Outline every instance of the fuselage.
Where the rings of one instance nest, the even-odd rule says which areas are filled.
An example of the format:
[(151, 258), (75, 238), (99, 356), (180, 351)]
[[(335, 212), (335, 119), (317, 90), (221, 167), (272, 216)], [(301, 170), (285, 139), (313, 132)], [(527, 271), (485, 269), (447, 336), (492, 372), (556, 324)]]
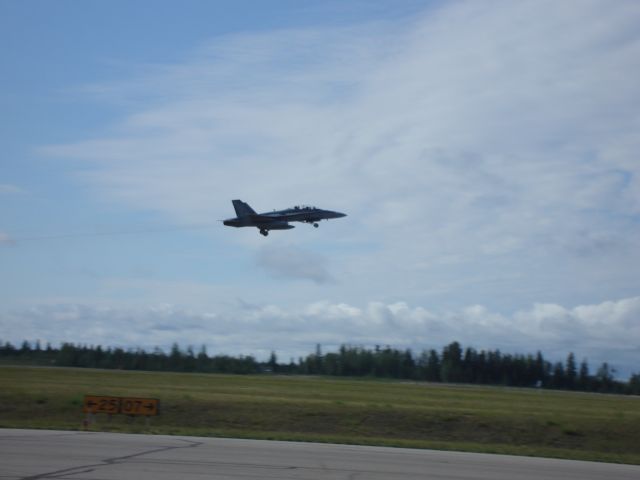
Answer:
[(345, 217), (344, 213), (328, 210), (319, 209), (315, 207), (307, 206), (297, 206), (283, 210), (260, 213), (255, 213), (248, 204), (239, 200), (234, 200), (233, 203), (238, 217), (227, 219), (223, 221), (224, 225), (235, 227), (255, 227), (260, 229), (260, 233), (266, 236), (269, 230), (283, 230), (295, 228), (287, 222), (298, 222), (309, 223), (317, 227), (320, 220), (324, 220)]

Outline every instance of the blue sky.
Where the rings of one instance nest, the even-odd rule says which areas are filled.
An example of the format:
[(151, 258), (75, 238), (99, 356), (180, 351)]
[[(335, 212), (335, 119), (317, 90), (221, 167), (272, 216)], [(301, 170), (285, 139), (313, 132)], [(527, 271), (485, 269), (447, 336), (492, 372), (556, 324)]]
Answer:
[[(79, 2), (0, 2), (1, 105), (0, 126), (4, 149), (0, 164), (0, 339), (66, 341), (128, 346), (207, 345), (209, 352), (265, 356), (274, 349), (285, 359), (312, 352), (317, 342), (330, 349), (344, 343), (432, 349), (454, 340), (476, 347), (523, 353), (539, 350), (559, 360), (570, 350), (593, 365), (608, 360), (623, 375), (640, 370), (640, 248), (639, 136), (640, 126), (640, 7), (634, 1), (413, 2)], [(242, 198), (259, 211), (305, 203), (348, 213), (346, 218), (262, 237), (253, 229), (227, 229), (217, 221), (232, 215), (231, 198)]]

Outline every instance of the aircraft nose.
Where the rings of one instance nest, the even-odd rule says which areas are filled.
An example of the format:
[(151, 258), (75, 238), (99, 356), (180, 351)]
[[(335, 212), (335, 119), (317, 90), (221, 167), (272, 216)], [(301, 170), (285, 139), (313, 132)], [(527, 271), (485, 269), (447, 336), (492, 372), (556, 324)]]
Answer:
[(332, 212), (334, 216), (334, 218), (339, 218), (346, 217), (347, 215), (343, 213), (339, 212)]

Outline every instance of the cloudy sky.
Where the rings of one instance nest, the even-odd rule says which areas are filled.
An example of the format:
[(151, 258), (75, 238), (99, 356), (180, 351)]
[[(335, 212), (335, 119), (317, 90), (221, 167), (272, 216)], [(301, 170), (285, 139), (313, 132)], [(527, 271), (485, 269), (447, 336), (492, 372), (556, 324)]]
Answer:
[[(66, 341), (137, 347), (206, 344), (210, 353), (251, 354), (263, 359), (274, 349), (282, 360), (312, 352), (318, 342), (328, 351), (342, 343), (435, 349), (457, 339), (464, 345), (524, 354), (541, 350), (552, 360), (564, 359), (570, 350), (593, 366), (608, 360), (623, 377), (640, 369), (640, 4), (635, 1), (279, 1), (89, 2), (32, 0), (0, 3), (0, 137), (0, 340)], [(348, 217), (262, 236), (255, 229), (226, 228), (218, 221), (234, 215), (230, 199), (241, 198), (260, 212), (304, 203), (348, 213)]]

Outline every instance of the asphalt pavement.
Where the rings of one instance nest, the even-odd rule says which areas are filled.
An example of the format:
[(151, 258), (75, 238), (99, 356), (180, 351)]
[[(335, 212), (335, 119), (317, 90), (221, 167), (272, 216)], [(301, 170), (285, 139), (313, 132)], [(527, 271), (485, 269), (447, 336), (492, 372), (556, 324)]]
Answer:
[(163, 480), (229, 479), (236, 480), (276, 479), (369, 480), (411, 480), (415, 479), (446, 480), (484, 479), (489, 480), (582, 479), (640, 480), (640, 466), (635, 466), (576, 461), (442, 451), (290, 442), (172, 436), (35, 430), (0, 429), (0, 480), (45, 479), (104, 480), (116, 479)]

